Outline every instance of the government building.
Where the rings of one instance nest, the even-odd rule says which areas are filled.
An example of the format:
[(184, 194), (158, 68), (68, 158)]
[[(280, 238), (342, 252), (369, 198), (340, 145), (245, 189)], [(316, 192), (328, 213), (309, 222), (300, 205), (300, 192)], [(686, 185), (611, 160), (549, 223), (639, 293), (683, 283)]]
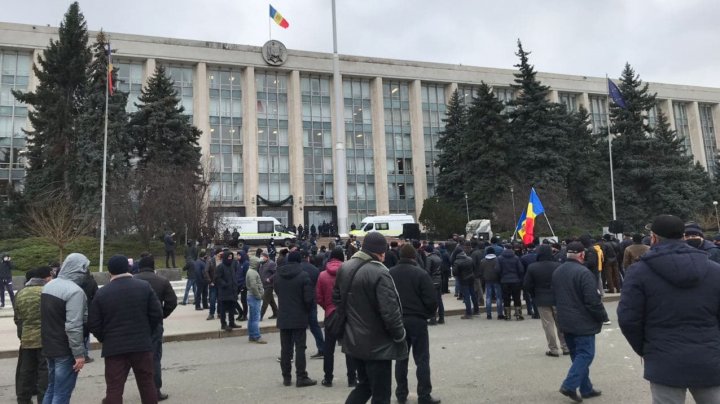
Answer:
[[(340, 55), (342, 121), (334, 120), (333, 54), (288, 50), (278, 42), (267, 48), (234, 44), (110, 33), (118, 77), (117, 89), (129, 93), (128, 111), (132, 112), (145, 82), (159, 63), (167, 67), (185, 110), (202, 133), (199, 145), (211, 173), (210, 208), (228, 215), (276, 217), (285, 224), (316, 224), (337, 222), (338, 205), (347, 204), (348, 226), (367, 216), (406, 212), (418, 218), (425, 198), (434, 195), (437, 171), (433, 163), (438, 153), (435, 144), (443, 128), (446, 104), (455, 89), (468, 101), (481, 81), (490, 84), (499, 99), (506, 102), (515, 96), (511, 86), (514, 70)], [(21, 153), (26, 143), (21, 129), (28, 126), (27, 107), (15, 101), (10, 90), (32, 91), (37, 83), (30, 66), (57, 34), (57, 28), (0, 22), (0, 184), (21, 189), (25, 163)], [(664, 112), (697, 161), (714, 173), (718, 134), (713, 122), (720, 121), (720, 89), (650, 82), (650, 90), (657, 93), (659, 109)], [(571, 111), (583, 106), (590, 112), (593, 130), (607, 126), (607, 87), (605, 78), (541, 73), (537, 77), (551, 88), (550, 100), (565, 104)], [(346, 183), (336, 183), (337, 165), (333, 129), (340, 125), (345, 130)], [(348, 200), (336, 200), (340, 187), (346, 187)], [(652, 125), (658, 110), (647, 111)]]

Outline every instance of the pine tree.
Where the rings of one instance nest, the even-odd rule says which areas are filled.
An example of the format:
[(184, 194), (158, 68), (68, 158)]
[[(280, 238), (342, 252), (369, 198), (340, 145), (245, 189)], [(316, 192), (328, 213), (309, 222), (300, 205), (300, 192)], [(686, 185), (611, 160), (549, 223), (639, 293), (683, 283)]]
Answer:
[(522, 44), (518, 39), (518, 50), (516, 54), (520, 59), (515, 75), (515, 83), (512, 87), (517, 90), (519, 96), (509, 104), (514, 108), (509, 114), (512, 137), (512, 153), (510, 160), (515, 168), (512, 173), (513, 179), (525, 186), (533, 185), (540, 188), (558, 188), (558, 181), (571, 167), (564, 152), (569, 145), (568, 135), (562, 123), (565, 116), (564, 108), (559, 103), (553, 103), (548, 100), (549, 87), (542, 84), (537, 78), (534, 66), (529, 63), (528, 56), (531, 54), (523, 49)]
[(134, 176), (134, 194), (137, 199), (136, 226), (145, 242), (166, 229), (180, 229), (195, 223), (204, 216), (202, 204), (195, 203), (198, 195), (205, 195), (207, 182), (203, 179), (198, 142), (201, 132), (190, 123), (190, 117), (186, 115), (171, 81), (162, 65), (158, 65), (137, 103), (138, 110), (131, 115), (130, 124), (137, 160), (137, 166)]
[(198, 143), (201, 132), (191, 124), (189, 116), (185, 114), (172, 81), (167, 75), (165, 68), (159, 64), (139, 98), (138, 109), (132, 116), (130, 123), (138, 159), (138, 167), (142, 169), (151, 166), (169, 167), (180, 169), (190, 169), (200, 173), (200, 150)]
[(86, 22), (77, 2), (73, 2), (70, 6), (58, 31), (58, 40), (52, 40), (33, 67), (34, 73), (38, 80), (38, 85), (35, 91), (25, 93), (13, 91), (14, 97), (30, 106), (29, 118), (33, 129), (25, 131), (28, 136), (28, 151), (27, 155), (29, 162), (25, 180), (25, 197), (32, 200), (44, 193), (60, 190), (69, 195), (73, 176), (72, 163), (76, 158), (76, 148), (78, 142), (77, 119), (84, 103), (87, 78), (87, 68), (91, 60)]
[[(96, 213), (100, 208), (102, 185), (102, 171), (104, 147), (105, 101), (107, 85), (108, 56), (107, 52), (108, 44), (105, 34), (101, 31), (92, 47), (94, 56), (87, 73), (89, 78), (86, 91), (87, 97), (78, 120), (79, 133), (72, 182), (73, 200), (79, 201), (84, 210)], [(113, 95), (108, 95), (108, 141), (107, 164), (107, 193), (112, 194), (116, 201), (119, 197), (127, 203), (128, 193), (124, 179), (127, 178), (130, 168), (130, 159), (132, 151), (132, 144), (128, 129), (128, 117), (126, 113), (127, 94), (116, 90)], [(118, 80), (115, 69), (112, 73), (114, 83)]]
[(610, 106), (611, 132), (614, 138), (612, 144), (616, 202), (618, 219), (636, 229), (641, 229), (647, 221), (648, 217), (663, 212), (649, 212), (649, 207), (654, 197), (652, 193), (651, 180), (654, 176), (657, 162), (650, 159), (647, 154), (650, 147), (651, 137), (654, 130), (645, 123), (645, 113), (655, 106), (655, 94), (649, 94), (648, 84), (643, 82), (630, 65), (626, 63), (618, 86), (625, 102), (625, 109), (611, 102)]
[(509, 127), (507, 117), (503, 114), (504, 106), (493, 93), (490, 87), (482, 81), (478, 91), (478, 96), (474, 97), (467, 113), (467, 121), (466, 140), (462, 142), (465, 146), (459, 155), (466, 161), (470, 162), (464, 175), (467, 190), (470, 196), (469, 201), (470, 210), (473, 214), (472, 217), (490, 217), (498, 201), (497, 194), (508, 192), (508, 185), (505, 178), (511, 165), (508, 156), (512, 154), (509, 148)]
[(466, 150), (465, 141), (467, 129), (467, 115), (466, 108), (460, 100), (459, 94), (457, 90), (452, 94), (447, 107), (445, 122), (445, 128), (440, 134), (437, 144), (439, 152), (436, 164), (438, 168), (437, 184), (436, 193), (447, 201), (459, 201), (464, 200), (466, 171), (469, 162), (462, 159), (463, 152)]

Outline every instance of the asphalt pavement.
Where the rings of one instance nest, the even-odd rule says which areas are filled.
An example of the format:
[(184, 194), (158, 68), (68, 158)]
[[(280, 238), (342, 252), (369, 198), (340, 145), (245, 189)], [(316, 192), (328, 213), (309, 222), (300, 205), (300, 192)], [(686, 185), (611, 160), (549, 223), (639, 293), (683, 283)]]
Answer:
[[(568, 356), (555, 358), (544, 355), (547, 348), (540, 320), (509, 321), (485, 320), (484, 315), (471, 320), (461, 320), (459, 316), (449, 316), (445, 325), (430, 327), (430, 339), (433, 394), (446, 403), (571, 403), (557, 391), (571, 363)], [(246, 337), (164, 343), (163, 390), (170, 395), (169, 403), (314, 403), (343, 403), (349, 392), (344, 375), (344, 359), (336, 354), (335, 386), (329, 388), (319, 385), (322, 375), (322, 360), (307, 359), (309, 376), (318, 380), (318, 386), (302, 388), (284, 387), (277, 358), (280, 352), (279, 333), (265, 333), (266, 345), (249, 344)], [(596, 341), (597, 351), (591, 370), (591, 378), (596, 388), (603, 390), (602, 397), (584, 400), (589, 403), (650, 403), (649, 385), (642, 377), (642, 365), (639, 357), (632, 351), (618, 328), (615, 314), (617, 303), (609, 302), (605, 304), (613, 324), (603, 328)], [(82, 369), (73, 397), (73, 403), (99, 403), (104, 395), (103, 362), (97, 350), (90, 354), (99, 359)], [(14, 403), (14, 375), (16, 358), (0, 359), (0, 403)], [(131, 376), (126, 385), (125, 403), (140, 403), (137, 388)], [(411, 394), (408, 402), (416, 403), (414, 368), (411, 359), (409, 375)], [(315, 352), (313, 336), (308, 332), (308, 356)]]

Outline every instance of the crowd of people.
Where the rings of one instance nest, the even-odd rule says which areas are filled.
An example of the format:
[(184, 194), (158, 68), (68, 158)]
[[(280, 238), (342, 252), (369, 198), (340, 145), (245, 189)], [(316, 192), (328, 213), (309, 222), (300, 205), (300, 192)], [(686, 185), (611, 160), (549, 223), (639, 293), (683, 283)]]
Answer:
[[(649, 235), (625, 235), (621, 242), (609, 234), (596, 241), (588, 234), (559, 243), (547, 242), (526, 246), (501, 240), (466, 240), (458, 236), (444, 242), (410, 240), (389, 242), (380, 233), (369, 233), (361, 242), (353, 237), (343, 243), (338, 239), (320, 247), (309, 239), (277, 249), (272, 242), (265, 248), (187, 248), (184, 269), (189, 279), (180, 303), (167, 280), (155, 274), (154, 258), (147, 252), (135, 261), (117, 254), (107, 262), (112, 281), (102, 289), (89, 284), (89, 262), (83, 254), (71, 253), (59, 268), (41, 267), (28, 272), (26, 287), (16, 295), (15, 315), (21, 346), (18, 363), (16, 391), (19, 403), (30, 403), (33, 394), (46, 403), (68, 403), (79, 372), (88, 360), (87, 341), (90, 332), (101, 342), (105, 363), (106, 403), (120, 403), (129, 370), (133, 369), (143, 404), (165, 400), (161, 374), (163, 319), (171, 315), (177, 304), (188, 305), (193, 291), (195, 310), (208, 312), (207, 320), (219, 320), (222, 331), (231, 332), (247, 320), (248, 343), (265, 344), (259, 325), (268, 309), (280, 332), (280, 371), (284, 386), (306, 387), (318, 384), (307, 372), (307, 328), (311, 331), (316, 350), (309, 358), (323, 359), (322, 386), (333, 387), (335, 349), (339, 341), (344, 355), (347, 384), (353, 388), (345, 403), (390, 403), (394, 376), (396, 400), (407, 402), (409, 356), (415, 361), (418, 403), (441, 403), (432, 393), (428, 327), (446, 323), (442, 294), (451, 293), (449, 279), (455, 277), (455, 296), (464, 302), (464, 321), (478, 317), (484, 305), (486, 319), (523, 320), (526, 315), (539, 320), (546, 337), (549, 357), (570, 356), (572, 364), (559, 392), (576, 402), (602, 395), (590, 382), (589, 369), (595, 354), (595, 337), (610, 320), (602, 302), (602, 294), (622, 292), (618, 312), (619, 325), (634, 350), (644, 359), (645, 374), (657, 403), (681, 403), (688, 388), (698, 403), (720, 403), (720, 263), (720, 240), (706, 240), (700, 227), (671, 216), (661, 216), (648, 226)], [(318, 305), (324, 310), (325, 333), (318, 323)], [(129, 295), (136, 305), (124, 305)]]

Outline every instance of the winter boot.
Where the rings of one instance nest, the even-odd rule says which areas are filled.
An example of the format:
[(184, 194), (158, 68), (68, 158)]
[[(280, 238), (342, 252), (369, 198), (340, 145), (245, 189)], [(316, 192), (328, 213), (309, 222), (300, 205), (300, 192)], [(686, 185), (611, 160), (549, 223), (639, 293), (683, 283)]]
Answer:
[(512, 309), (508, 307), (505, 307), (504, 310), (504, 320), (508, 321), (512, 319)]
[(522, 308), (520, 307), (516, 307), (515, 310), (515, 316), (517, 321), (525, 320), (522, 314)]

